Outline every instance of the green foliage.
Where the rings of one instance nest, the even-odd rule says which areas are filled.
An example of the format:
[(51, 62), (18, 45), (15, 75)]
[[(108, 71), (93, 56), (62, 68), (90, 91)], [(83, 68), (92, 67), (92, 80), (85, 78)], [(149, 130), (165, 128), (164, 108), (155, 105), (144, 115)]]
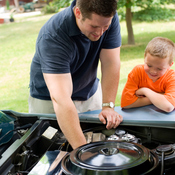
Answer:
[(130, 8), (135, 6), (143, 8), (149, 8), (162, 5), (167, 4), (175, 3), (175, 0), (148, 0), (150, 1), (146, 0), (121, 0), (123, 1), (119, 0), (118, 3), (118, 8), (125, 7)]
[(9, 0), (6, 0), (6, 9), (9, 10), (10, 10), (10, 5)]
[(126, 12), (125, 7), (121, 7), (117, 9), (117, 11), (120, 21), (122, 20), (126, 20), (125, 19)]
[(149, 8), (133, 13), (133, 18), (134, 20), (147, 21), (158, 21), (163, 20), (167, 21), (171, 20), (175, 20), (175, 10), (171, 10), (166, 8), (156, 7), (151, 7), (153, 8)]
[[(125, 0), (121, 1), (118, 1), (118, 9), (117, 9), (120, 19), (121, 20), (125, 20), (126, 10), (126, 8), (131, 8), (134, 20), (147, 21), (152, 21), (167, 20), (165, 21), (174, 20), (175, 18), (175, 0), (164, 0), (166, 1), (160, 0), (152, 0), (148, 1), (144, 0)], [(170, 4), (174, 7), (172, 9), (166, 8), (165, 9), (164, 5), (168, 5), (166, 4)]]
[(42, 12), (45, 14), (47, 14), (56, 13), (57, 11), (55, 6), (53, 6), (51, 2), (50, 3), (42, 8)]
[(54, 0), (51, 2), (42, 9), (42, 12), (45, 14), (53, 13), (57, 13), (61, 8), (63, 8), (67, 7), (71, 4), (72, 0)]

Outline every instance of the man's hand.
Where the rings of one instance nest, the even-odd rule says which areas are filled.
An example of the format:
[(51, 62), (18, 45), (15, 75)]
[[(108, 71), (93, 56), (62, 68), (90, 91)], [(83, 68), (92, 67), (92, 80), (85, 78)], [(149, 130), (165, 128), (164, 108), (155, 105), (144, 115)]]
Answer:
[(114, 110), (114, 109), (108, 107), (104, 107), (99, 115), (99, 117), (100, 121), (104, 124), (108, 124), (106, 126), (107, 129), (115, 128), (123, 121), (123, 117), (115, 111)]

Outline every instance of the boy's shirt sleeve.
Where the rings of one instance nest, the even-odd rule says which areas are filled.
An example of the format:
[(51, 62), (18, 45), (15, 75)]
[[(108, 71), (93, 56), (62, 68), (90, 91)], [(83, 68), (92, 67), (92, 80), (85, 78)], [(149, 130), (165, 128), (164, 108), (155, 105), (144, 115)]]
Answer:
[(166, 78), (166, 86), (165, 93), (164, 95), (167, 100), (175, 107), (175, 71), (173, 70), (171, 70), (171, 71)]
[(121, 107), (124, 107), (129, 105), (135, 102), (138, 98), (135, 93), (139, 86), (139, 68), (138, 70), (136, 66), (128, 75), (128, 78), (122, 93), (121, 102)]

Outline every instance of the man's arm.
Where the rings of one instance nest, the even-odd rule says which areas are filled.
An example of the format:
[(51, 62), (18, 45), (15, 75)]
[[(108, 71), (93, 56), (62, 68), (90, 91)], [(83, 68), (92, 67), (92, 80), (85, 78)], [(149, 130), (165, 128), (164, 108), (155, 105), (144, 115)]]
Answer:
[[(101, 66), (102, 76), (101, 82), (102, 86), (102, 97), (103, 103), (107, 103), (112, 102), (115, 104), (115, 101), (118, 88), (120, 72), (120, 47), (113, 49), (102, 49), (100, 55)], [(99, 114), (99, 118), (102, 123), (106, 124), (106, 120), (107, 120), (107, 124), (106, 128), (108, 129), (115, 128), (120, 124), (123, 119), (121, 115), (120, 115), (111, 108), (107, 107), (103, 107), (101, 113)]]
[(80, 126), (78, 114), (73, 102), (71, 98), (72, 92), (72, 81), (71, 76), (68, 72), (67, 74), (44, 74), (44, 78), (50, 93), (57, 119), (59, 125), (61, 129), (68, 141), (71, 145), (73, 149), (74, 149), (84, 144), (86, 144), (86, 140)]

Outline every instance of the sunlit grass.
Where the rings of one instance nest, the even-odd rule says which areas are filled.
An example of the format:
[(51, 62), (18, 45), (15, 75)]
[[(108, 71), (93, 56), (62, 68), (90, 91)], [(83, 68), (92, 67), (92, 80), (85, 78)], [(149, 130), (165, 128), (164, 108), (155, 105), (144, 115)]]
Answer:
[[(21, 112), (28, 112), (29, 78), (30, 67), (31, 61), (35, 51), (35, 44), (38, 33), (40, 29), (43, 25), (48, 19), (52, 15), (48, 15), (44, 16), (39, 16), (27, 18), (24, 20), (20, 19), (14, 23), (4, 24), (0, 24), (0, 109), (3, 110), (7, 109), (16, 111)], [(145, 23), (133, 22), (133, 26), (135, 37), (136, 45), (132, 46), (127, 45), (127, 34), (126, 25), (124, 21), (121, 24), (122, 43), (121, 52), (121, 64), (120, 81), (117, 98), (116, 99), (116, 105), (120, 105), (121, 92), (126, 82), (128, 74), (134, 66), (138, 64), (143, 63), (143, 57), (145, 48), (148, 42), (154, 37), (159, 36), (167, 37), (175, 42), (175, 37), (174, 30), (175, 22), (167, 22)], [(100, 77), (100, 68), (98, 72), (98, 77)], [(173, 69), (175, 68), (173, 65)]]

